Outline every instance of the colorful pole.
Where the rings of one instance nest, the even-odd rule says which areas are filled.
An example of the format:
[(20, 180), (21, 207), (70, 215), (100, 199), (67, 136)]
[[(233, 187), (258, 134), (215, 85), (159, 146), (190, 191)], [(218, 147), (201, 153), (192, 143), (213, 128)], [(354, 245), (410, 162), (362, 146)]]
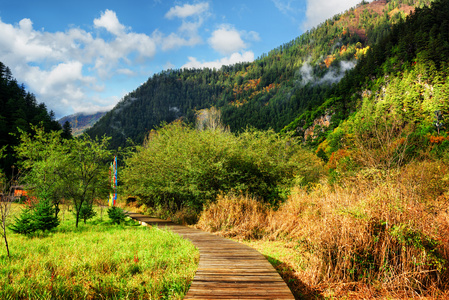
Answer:
[(111, 162), (110, 169), (110, 173), (109, 171), (110, 176), (110, 180), (111, 186), (112, 191), (109, 196), (108, 203), (109, 206), (115, 206), (117, 198), (117, 158), (115, 155), (113, 162)]

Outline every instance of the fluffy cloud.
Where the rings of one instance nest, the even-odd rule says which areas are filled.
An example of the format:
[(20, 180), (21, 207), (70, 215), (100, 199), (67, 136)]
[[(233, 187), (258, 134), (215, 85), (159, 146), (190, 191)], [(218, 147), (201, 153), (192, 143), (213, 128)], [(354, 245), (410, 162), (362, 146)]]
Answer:
[[(360, 0), (307, 0), (306, 20), (303, 24), (304, 29), (309, 29), (318, 25), (338, 13), (341, 13), (350, 8), (355, 6), (361, 2)], [(372, 0), (368, 1), (371, 2)]]
[(228, 25), (221, 25), (220, 28), (214, 31), (208, 41), (211, 47), (216, 51), (224, 55), (228, 55), (233, 53), (238, 52), (246, 48), (247, 48), (247, 44), (243, 40), (241, 36), (240, 32)]
[(115, 35), (120, 35), (124, 33), (126, 29), (126, 27), (120, 23), (117, 17), (115, 12), (110, 10), (106, 10), (103, 14), (102, 12), (101, 18), (97, 19), (94, 19), (94, 23), (95, 27), (100, 28), (104, 28), (111, 33)]
[(115, 36), (107, 41), (101, 37), (101, 32), (93, 37), (91, 33), (78, 28), (73, 28), (64, 32), (50, 32), (34, 30), (31, 19), (22, 19), (19, 23), (14, 25), (0, 22), (0, 61), (11, 68), (14, 76), (21, 82), (25, 82), (31, 92), (35, 93), (40, 101), (45, 102), (49, 108), (55, 111), (58, 116), (91, 108), (114, 105), (107, 102), (116, 100), (110, 98), (104, 102), (93, 100), (93, 96), (104, 90), (105, 80), (117, 74), (129, 76), (136, 75), (132, 68), (148, 58), (152, 58), (156, 52), (156, 44), (153, 38), (147, 35), (133, 32), (127, 32), (128, 28), (119, 22), (115, 12), (107, 10), (99, 18), (93, 20), (95, 28), (103, 28)]
[(186, 4), (182, 6), (177, 6), (173, 7), (166, 13), (165, 17), (168, 19), (172, 19), (176, 17), (179, 18), (183, 19), (189, 17), (202, 14), (207, 11), (209, 10), (209, 3), (205, 2), (201, 3), (199, 3), (194, 5)]
[(189, 62), (182, 66), (182, 68), (188, 68), (186, 69), (195, 68), (207, 68), (214, 69), (212, 68), (218, 69), (225, 65), (230, 65), (242, 62), (250, 62), (254, 61), (254, 53), (251, 51), (247, 51), (243, 53), (234, 53), (228, 57), (222, 58), (222, 59), (209, 62), (201, 62), (197, 60), (197, 59), (193, 57), (189, 57)]
[(193, 34), (192, 36), (188, 37), (183, 37), (175, 33), (171, 33), (171, 34), (163, 38), (161, 46), (164, 51), (168, 50), (185, 46), (194, 46), (201, 43), (202, 41), (201, 37), (197, 34)]
[(204, 19), (209, 16), (209, 3), (204, 2), (193, 5), (187, 4), (180, 6), (173, 7), (165, 14), (165, 18), (170, 19), (178, 18), (181, 19), (182, 23), (178, 29), (178, 32), (165, 35), (158, 31), (156, 32), (157, 38), (162, 49), (165, 51), (185, 46), (194, 46), (202, 43), (203, 41), (199, 34), (199, 28), (203, 25)]

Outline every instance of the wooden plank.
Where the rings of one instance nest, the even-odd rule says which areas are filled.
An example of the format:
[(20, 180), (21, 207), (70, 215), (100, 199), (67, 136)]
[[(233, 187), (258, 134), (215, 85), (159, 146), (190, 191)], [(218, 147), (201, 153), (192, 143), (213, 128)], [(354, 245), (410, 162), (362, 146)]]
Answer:
[(200, 260), (198, 268), (189, 290), (184, 299), (289, 299), (294, 299), (290, 290), (277, 272), (261, 253), (250, 247), (200, 230), (179, 225), (165, 220), (128, 212), (129, 216), (144, 225), (155, 225), (159, 227), (168, 229), (191, 241), (200, 250)]

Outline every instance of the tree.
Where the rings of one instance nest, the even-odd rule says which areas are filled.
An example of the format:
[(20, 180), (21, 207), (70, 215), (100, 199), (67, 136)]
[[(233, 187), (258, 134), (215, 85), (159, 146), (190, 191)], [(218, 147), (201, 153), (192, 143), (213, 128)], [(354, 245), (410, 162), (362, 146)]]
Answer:
[(21, 214), (17, 217), (15, 217), (15, 221), (14, 224), (9, 227), (14, 233), (16, 233), (26, 235), (30, 234), (36, 231), (35, 225), (33, 221), (33, 212), (30, 206), (22, 210)]
[(50, 200), (44, 198), (39, 201), (33, 210), (33, 220), (35, 229), (44, 231), (51, 230), (59, 225), (59, 220), (57, 216), (55, 216), (54, 208)]
[[(10, 255), (7, 237), (6, 230), (6, 226), (7, 226), (6, 222), (11, 210), (11, 202), (9, 198), (9, 186), (7, 183), (6, 176), (0, 172), (0, 218), (1, 218), (0, 222), (1, 230), (0, 234), (4, 240), (7, 253), (7, 256), (10, 257)], [(0, 149), (0, 158), (1, 158), (4, 148), (4, 147)]]
[(15, 224), (10, 227), (13, 232), (26, 235), (33, 233), (39, 230), (45, 231), (49, 231), (56, 227), (60, 224), (58, 217), (56, 217), (54, 212), (54, 208), (51, 202), (47, 199), (42, 199), (33, 207), (29, 207), (24, 209), (20, 215), (20, 216), (15, 219)]
[(61, 178), (65, 195), (69, 198), (73, 200), (76, 212), (76, 227), (78, 227), (81, 211), (83, 204), (87, 202), (92, 203), (97, 196), (106, 196), (109, 191), (108, 176), (108, 162), (112, 157), (111, 152), (108, 148), (108, 144), (109, 138), (104, 137), (100, 140), (98, 139), (93, 139), (86, 135), (76, 139), (66, 140), (63, 142), (66, 147), (66, 152), (59, 159), (59, 167), (55, 172)]
[[(83, 219), (85, 225), (87, 222), (87, 220), (91, 219), (97, 215), (96, 211), (93, 208), (93, 203), (84, 202), (81, 208), (79, 215), (81, 219)], [(76, 213), (75, 214), (76, 216)]]
[(45, 132), (42, 127), (32, 126), (33, 133), (27, 133), (22, 131), (20, 137), (20, 144), (15, 149), (19, 158), (21, 159), (20, 165), (22, 169), (27, 170), (26, 174), (23, 179), (32, 189), (33, 193), (37, 198), (50, 200), (54, 206), (55, 217), (57, 217), (59, 210), (59, 205), (61, 200), (64, 196), (64, 185), (60, 176), (58, 176), (57, 171), (60, 167), (60, 158), (67, 155), (68, 150), (61, 136), (61, 131)]
[(37, 197), (41, 199), (51, 200), (55, 207), (55, 215), (57, 215), (59, 202), (63, 198), (72, 199), (76, 212), (76, 227), (78, 227), (81, 210), (85, 202), (92, 203), (94, 198), (100, 195), (106, 195), (108, 191), (108, 162), (111, 158), (111, 152), (107, 149), (109, 138), (95, 139), (85, 136), (74, 139), (63, 139), (60, 131), (47, 133), (41, 128), (34, 126), (35, 136), (22, 131), (21, 138), (21, 143), (16, 149), (21, 161), (22, 167), (28, 170), (25, 180), (33, 189)]
[(69, 121), (67, 121), (63, 124), (62, 131), (62, 135), (61, 133), (62, 138), (67, 139), (71, 139), (72, 137), (72, 130), (71, 125)]

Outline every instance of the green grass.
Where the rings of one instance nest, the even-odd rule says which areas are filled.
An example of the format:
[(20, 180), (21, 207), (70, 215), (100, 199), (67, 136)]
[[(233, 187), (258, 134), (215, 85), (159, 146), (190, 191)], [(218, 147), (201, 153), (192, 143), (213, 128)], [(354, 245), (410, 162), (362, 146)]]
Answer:
[(135, 222), (129, 221), (127, 225), (112, 225), (105, 215), (102, 221), (99, 216), (85, 224), (80, 224), (79, 229), (75, 229), (73, 217), (65, 212), (65, 220), (53, 233), (32, 237), (26, 237), (9, 232), (8, 237), (12, 258), (8, 259), (3, 242), (0, 249), (0, 299), (182, 299), (188, 288), (196, 270), (199, 259), (199, 253), (191, 243), (171, 232), (151, 227), (134, 226)]

